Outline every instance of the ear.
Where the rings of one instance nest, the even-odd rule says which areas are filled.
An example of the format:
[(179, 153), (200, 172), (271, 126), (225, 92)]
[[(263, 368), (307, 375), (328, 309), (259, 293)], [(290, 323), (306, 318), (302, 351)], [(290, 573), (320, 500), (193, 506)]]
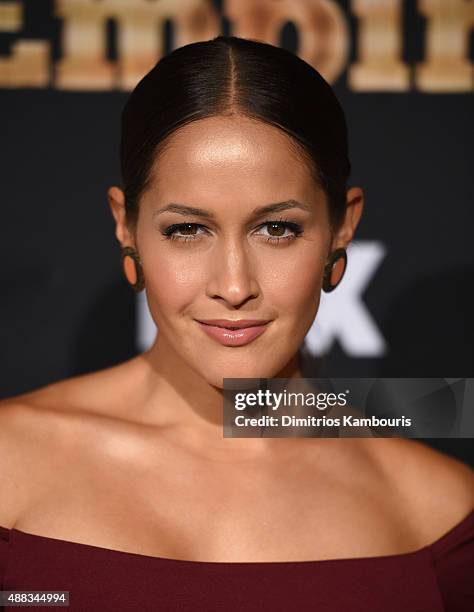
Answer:
[(341, 226), (333, 238), (331, 250), (334, 250), (340, 247), (347, 248), (352, 239), (362, 214), (364, 206), (364, 195), (363, 190), (359, 187), (351, 187), (347, 192), (346, 198), (347, 206), (345, 217)]
[(118, 187), (112, 186), (108, 189), (107, 194), (108, 202), (113, 216), (115, 220), (116, 226), (115, 234), (122, 247), (129, 246), (134, 247), (134, 237), (127, 226), (125, 210), (125, 196), (123, 191)]

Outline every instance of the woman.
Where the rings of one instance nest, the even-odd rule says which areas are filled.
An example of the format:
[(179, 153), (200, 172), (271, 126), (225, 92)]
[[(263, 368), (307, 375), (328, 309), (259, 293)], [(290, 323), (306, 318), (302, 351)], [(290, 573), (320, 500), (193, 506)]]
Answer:
[(122, 114), (121, 162), (123, 189), (113, 185), (107, 192), (127, 278), (137, 292), (145, 288), (150, 311), (160, 331), (151, 349), (118, 366), (63, 381), (3, 402), (1, 413), (1, 574), (3, 590), (68, 590), (73, 610), (426, 610), (462, 610), (473, 594), (468, 578), (474, 563), (474, 479), (472, 469), (415, 441), (399, 439), (222, 438), (223, 378), (300, 378), (299, 348), (318, 310), (321, 289), (331, 291), (343, 278), (346, 251), (363, 211), (363, 191), (358, 187), (346, 188), (350, 168), (344, 116), (332, 89), (311, 66), (287, 51), (262, 43), (229, 36), (181, 47), (160, 61), (140, 82), (130, 96)]

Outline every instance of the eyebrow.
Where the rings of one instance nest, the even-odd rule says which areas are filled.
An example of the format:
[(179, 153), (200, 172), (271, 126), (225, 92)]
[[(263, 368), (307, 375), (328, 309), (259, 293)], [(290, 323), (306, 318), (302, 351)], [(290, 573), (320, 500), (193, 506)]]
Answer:
[[(251, 214), (251, 218), (255, 218), (265, 214), (291, 209), (298, 208), (310, 212), (313, 210), (311, 206), (293, 199), (284, 201), (273, 203), (260, 207), (255, 208)], [(153, 218), (165, 212), (174, 212), (183, 215), (193, 215), (203, 217), (203, 218), (214, 219), (215, 217), (214, 213), (210, 211), (194, 207), (176, 203), (169, 203), (169, 204), (153, 213)]]

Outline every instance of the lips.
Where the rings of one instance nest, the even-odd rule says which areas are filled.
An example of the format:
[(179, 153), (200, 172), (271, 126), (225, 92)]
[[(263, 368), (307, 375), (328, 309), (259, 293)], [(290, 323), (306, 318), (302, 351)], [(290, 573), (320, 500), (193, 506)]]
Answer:
[(242, 346), (251, 342), (265, 332), (271, 321), (253, 320), (246, 320), (234, 321), (219, 319), (212, 319), (214, 320), (197, 321), (202, 330), (209, 336), (224, 346)]
[(267, 320), (245, 319), (236, 320), (217, 319), (212, 319), (208, 320), (199, 320), (200, 323), (230, 329), (237, 329), (258, 326), (264, 325), (271, 321)]

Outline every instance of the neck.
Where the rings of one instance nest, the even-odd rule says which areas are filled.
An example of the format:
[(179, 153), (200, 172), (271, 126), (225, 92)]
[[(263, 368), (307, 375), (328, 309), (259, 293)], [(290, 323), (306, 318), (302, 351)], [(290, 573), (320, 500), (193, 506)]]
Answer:
[[(223, 390), (210, 384), (191, 368), (175, 353), (172, 344), (168, 343), (162, 334), (158, 333), (154, 345), (139, 357), (144, 372), (140, 393), (143, 412), (136, 416), (149, 425), (156, 426), (178, 445), (196, 450), (201, 454), (206, 453), (214, 456), (239, 457), (257, 456), (275, 445), (271, 438), (223, 438)], [(273, 378), (291, 379), (302, 378), (300, 356), (297, 352), (291, 359)]]

